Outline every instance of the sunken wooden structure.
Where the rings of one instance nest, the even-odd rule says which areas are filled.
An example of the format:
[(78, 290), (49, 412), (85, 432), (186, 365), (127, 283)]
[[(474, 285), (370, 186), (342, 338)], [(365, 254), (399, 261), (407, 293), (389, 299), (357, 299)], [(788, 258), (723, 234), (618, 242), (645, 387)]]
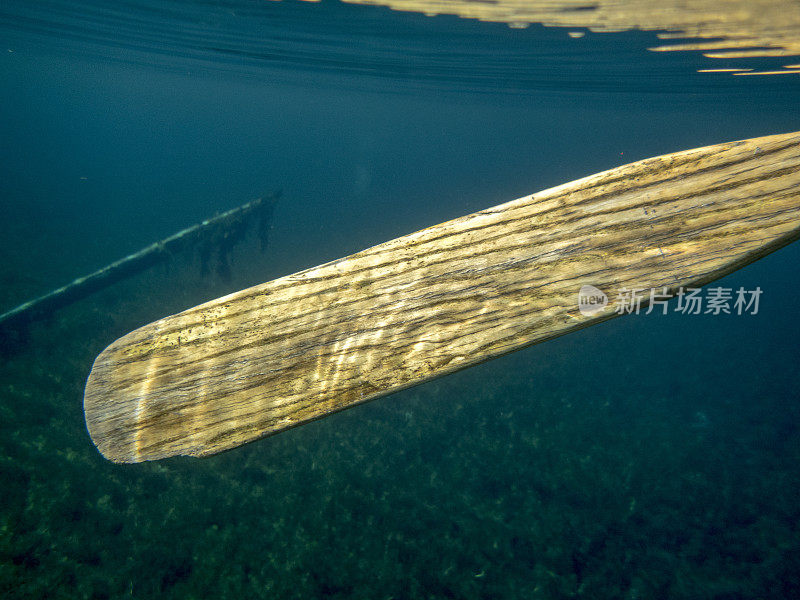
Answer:
[(265, 247), (273, 211), (280, 194), (273, 194), (262, 197), (198, 223), (112, 263), (88, 275), (78, 278), (67, 284), (0, 314), (0, 328), (23, 324), (64, 307), (93, 293), (163, 262), (192, 244), (199, 245), (204, 271), (212, 253), (217, 254), (220, 272), (228, 269), (227, 258), (233, 246), (242, 239), (251, 221), (256, 220), (261, 246)]

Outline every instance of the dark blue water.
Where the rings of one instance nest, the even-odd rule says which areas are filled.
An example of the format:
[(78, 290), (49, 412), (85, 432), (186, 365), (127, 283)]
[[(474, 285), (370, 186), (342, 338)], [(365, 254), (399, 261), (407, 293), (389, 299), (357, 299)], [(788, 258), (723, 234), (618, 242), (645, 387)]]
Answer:
[(637, 32), (568, 38), (565, 30), (501, 25), (340, 4), (233, 2), (4, 2), (0, 14), (0, 312), (190, 225), (273, 190), (282, 190), (265, 253), (251, 240), (235, 250), (230, 277), (202, 273), (192, 252), (75, 304), (4, 340), (0, 381), (0, 592), (4, 597), (457, 598), (794, 598), (800, 596), (800, 402), (797, 243), (729, 276), (720, 285), (764, 290), (757, 316), (633, 315), (561, 338), (212, 458), (117, 467), (101, 458), (84, 430), (81, 392), (94, 357), (108, 343), (139, 325), (234, 290), (281, 276), (448, 219), (641, 158), (719, 142), (800, 129), (798, 79), (698, 74), (695, 69), (728, 66), (693, 54), (647, 53), (656, 36)]

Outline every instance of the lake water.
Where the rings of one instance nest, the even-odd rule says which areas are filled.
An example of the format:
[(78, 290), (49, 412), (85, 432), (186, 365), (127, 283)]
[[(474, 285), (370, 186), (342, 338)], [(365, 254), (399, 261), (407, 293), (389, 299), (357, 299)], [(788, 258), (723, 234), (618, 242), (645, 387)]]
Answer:
[[(719, 281), (727, 288), (763, 289), (757, 315), (631, 315), (560, 338), (208, 459), (181, 458), (124, 467), (104, 460), (84, 430), (82, 390), (95, 356), (111, 341), (142, 324), (221, 295), (315, 265), (424, 227), (641, 158), (715, 143), (800, 129), (800, 76), (742, 77), (696, 70), (731, 66), (695, 53), (654, 53), (646, 49), (664, 43), (652, 32), (595, 33), (532, 25), (526, 28), (334, 2), (93, 2), (6, 0), (0, 10), (0, 313), (182, 229), (268, 192), (282, 190), (264, 253), (252, 239), (234, 249), (229, 275), (205, 273), (191, 252), (65, 308), (22, 331), (4, 332), (0, 370), (0, 594), (9, 598), (708, 598), (797, 598), (800, 594), (800, 416), (798, 244), (791, 245)], [(761, 57), (746, 65), (765, 70), (786, 63)]]

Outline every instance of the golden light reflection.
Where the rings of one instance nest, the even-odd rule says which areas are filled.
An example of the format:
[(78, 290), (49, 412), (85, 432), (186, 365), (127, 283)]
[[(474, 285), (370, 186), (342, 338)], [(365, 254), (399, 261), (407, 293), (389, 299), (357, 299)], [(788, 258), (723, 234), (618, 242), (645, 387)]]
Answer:
[[(395, 10), (419, 12), (428, 15), (453, 15), (485, 21), (506, 23), (511, 27), (524, 27), (531, 23), (557, 27), (584, 28), (594, 32), (615, 32), (632, 30), (663, 31), (658, 36), (662, 40), (696, 38), (701, 40), (682, 44), (667, 44), (650, 48), (654, 51), (698, 51), (713, 59), (740, 59), (791, 56), (800, 56), (800, 2), (794, 0), (657, 0), (496, 0), (489, 2), (482, 0), (343, 0), (350, 3), (387, 6)], [(758, 73), (762, 74), (797, 73), (793, 69)], [(567, 34), (575, 39), (583, 36), (572, 30)]]

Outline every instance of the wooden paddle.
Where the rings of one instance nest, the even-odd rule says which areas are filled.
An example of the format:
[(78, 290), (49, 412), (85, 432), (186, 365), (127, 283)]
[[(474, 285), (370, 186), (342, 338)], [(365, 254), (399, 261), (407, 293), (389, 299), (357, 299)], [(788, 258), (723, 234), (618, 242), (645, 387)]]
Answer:
[[(178, 455), (203, 456), (213, 454), (532, 344), (600, 322), (616, 315), (620, 297), (631, 289), (674, 293), (680, 288), (708, 283), (800, 237), (800, 136), (798, 132), (693, 149), (625, 165), (395, 239), (344, 258), (235, 293), (146, 325), (115, 341), (98, 356), (88, 379), (84, 398), (87, 429), (102, 455), (115, 462), (136, 462)], [(587, 284), (607, 294), (609, 304), (595, 306), (596, 312), (579, 310), (578, 293)]]

